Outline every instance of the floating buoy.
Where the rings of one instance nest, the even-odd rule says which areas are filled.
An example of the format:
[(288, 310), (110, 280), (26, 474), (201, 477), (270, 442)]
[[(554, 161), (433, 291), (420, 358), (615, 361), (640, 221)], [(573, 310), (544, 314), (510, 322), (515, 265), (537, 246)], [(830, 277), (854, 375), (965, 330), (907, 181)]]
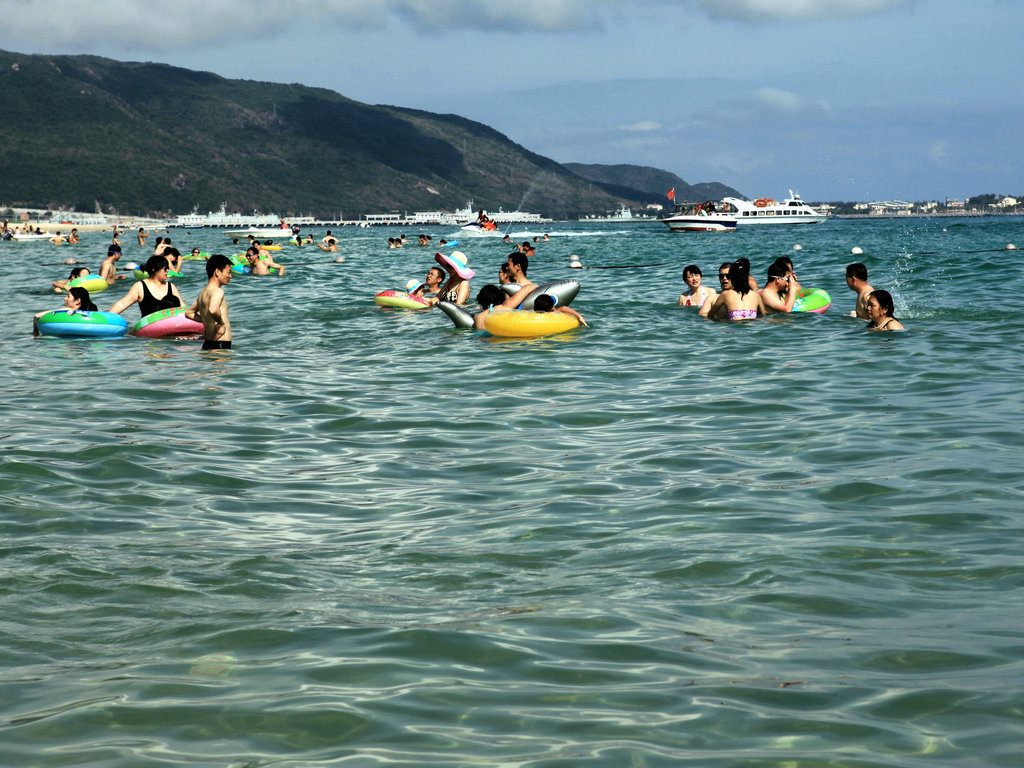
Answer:
[(64, 264), (67, 265), (73, 265), (78, 263), (76, 259), (72, 257), (68, 257), (70, 258), (65, 259)]
[(580, 261), (576, 260), (575, 260), (570, 263), (569, 267), (572, 268), (577, 269), (581, 269), (582, 265)]
[(854, 247), (851, 249), (851, 253), (856, 255), (861, 254), (863, 253), (863, 249), (859, 247)]
[(1009, 245), (1008, 243), (1005, 249), (1008, 250), (1016, 250), (1016, 246), (1014, 244), (1010, 243)]
[(793, 246), (793, 250), (797, 251), (802, 250), (802, 245), (798, 244), (796, 244)]
[(134, 262), (129, 262), (122, 268), (129, 271), (133, 271), (138, 268), (138, 264)]

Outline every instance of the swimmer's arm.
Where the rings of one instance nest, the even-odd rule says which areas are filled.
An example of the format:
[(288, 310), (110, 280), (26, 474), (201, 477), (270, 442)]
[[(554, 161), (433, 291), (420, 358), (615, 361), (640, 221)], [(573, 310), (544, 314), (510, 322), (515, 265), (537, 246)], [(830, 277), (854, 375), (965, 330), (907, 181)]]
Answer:
[(127, 294), (114, 304), (108, 311), (119, 314), (133, 304), (139, 301), (141, 297), (141, 282), (136, 282), (129, 290)]
[(525, 287), (521, 288), (514, 294), (503, 301), (501, 306), (505, 308), (514, 309), (520, 305), (531, 292), (537, 287), (531, 284)]
[(589, 327), (582, 315), (570, 307), (566, 306), (556, 307), (556, 311), (567, 314), (575, 318), (582, 326)]
[(678, 299), (677, 306), (684, 306), (685, 304), (685, 294), (680, 294)]
[(723, 294), (720, 292), (712, 304), (712, 298), (709, 298), (701, 309), (699, 314), (702, 316), (712, 318), (716, 318), (722, 307), (724, 307), (724, 301)]

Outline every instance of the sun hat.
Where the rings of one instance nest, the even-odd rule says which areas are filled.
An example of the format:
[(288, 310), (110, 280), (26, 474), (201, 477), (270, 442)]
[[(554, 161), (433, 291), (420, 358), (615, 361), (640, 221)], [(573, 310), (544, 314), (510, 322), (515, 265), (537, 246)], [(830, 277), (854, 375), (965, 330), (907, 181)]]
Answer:
[(468, 280), (475, 276), (475, 271), (468, 268), (468, 259), (465, 254), (459, 251), (453, 251), (449, 257), (439, 252), (435, 254), (435, 260), (449, 266), (462, 278)]
[(426, 285), (426, 283), (415, 279), (413, 279), (408, 281), (405, 285), (405, 292), (410, 294), (412, 293), (421, 287)]

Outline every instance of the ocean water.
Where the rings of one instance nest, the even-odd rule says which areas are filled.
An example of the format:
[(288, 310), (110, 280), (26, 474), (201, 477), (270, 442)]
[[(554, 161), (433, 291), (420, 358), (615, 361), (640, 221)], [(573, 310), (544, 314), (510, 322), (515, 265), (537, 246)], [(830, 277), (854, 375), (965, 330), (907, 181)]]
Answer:
[[(829, 221), (814, 227), (751, 228), (728, 234), (671, 234), (658, 225), (552, 224), (529, 270), (537, 282), (573, 277), (583, 284), (574, 305), (592, 326), (545, 339), (509, 340), (454, 329), (443, 313), (379, 309), (371, 296), (426, 272), (435, 249), (385, 247), (398, 230), (341, 230), (343, 262), (310, 247), (283, 250), (284, 278), (235, 277), (227, 289), (236, 345), (230, 353), (201, 353), (196, 342), (32, 338), (31, 313), (60, 306), (47, 285), (68, 273), (68, 255), (97, 270), (108, 239), (88, 232), (78, 246), (0, 242), (3, 397), (0, 484), (0, 765), (53, 767), (564, 766), (730, 766), (813, 767), (1024, 766), (1024, 399), (1023, 315), (1011, 303), (1021, 276), (1024, 218)], [(747, 255), (759, 280), (775, 256), (791, 255), (801, 282), (833, 294), (830, 312), (732, 324), (710, 322), (675, 306), (684, 265), (698, 263), (713, 286), (718, 263)], [(893, 293), (905, 333), (870, 333), (854, 318), (843, 270), (854, 260), (868, 264), (871, 284)], [(494, 278), (508, 246), (474, 241), (462, 249), (478, 272), (473, 291)], [(230, 253), (224, 234), (173, 232), (176, 245)], [(188, 262), (178, 288), (191, 301), (205, 281), (202, 263)], [(127, 281), (93, 297), (104, 310), (127, 289)], [(144, 261), (148, 250), (126, 242), (124, 261)], [(573, 254), (588, 268), (568, 269)]]

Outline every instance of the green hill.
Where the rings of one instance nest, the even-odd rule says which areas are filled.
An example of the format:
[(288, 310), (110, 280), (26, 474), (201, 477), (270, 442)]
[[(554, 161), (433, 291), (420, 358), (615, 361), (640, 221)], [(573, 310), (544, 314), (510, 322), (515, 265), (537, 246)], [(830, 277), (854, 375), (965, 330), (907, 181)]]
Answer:
[(369, 106), (325, 89), (223, 78), (215, 74), (150, 63), (125, 63), (99, 57), (26, 55), (0, 51), (0, 205), (26, 206), (155, 215), (214, 209), (224, 202), (231, 211), (354, 218), (375, 212), (453, 209), (472, 199), (478, 208), (535, 211), (557, 219), (612, 208), (619, 199), (639, 204), (645, 198), (607, 192), (606, 185), (585, 179), (564, 166), (525, 149), (489, 127), (464, 118), (390, 106)]

